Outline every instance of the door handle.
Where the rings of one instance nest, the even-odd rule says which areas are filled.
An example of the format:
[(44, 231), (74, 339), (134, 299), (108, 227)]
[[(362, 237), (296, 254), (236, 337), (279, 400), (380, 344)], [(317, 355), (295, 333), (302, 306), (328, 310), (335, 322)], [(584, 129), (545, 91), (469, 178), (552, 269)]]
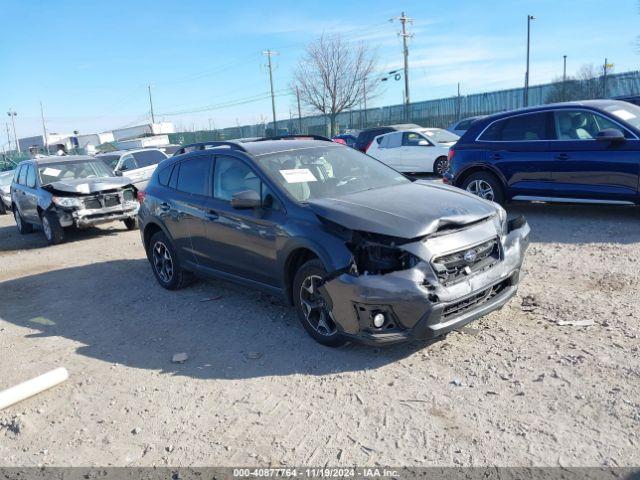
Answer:
[(214, 221), (218, 219), (219, 218), (219, 214), (216, 211), (212, 210), (208, 210), (206, 213), (206, 218), (209, 220)]
[(560, 153), (562, 154), (558, 154), (555, 158), (560, 160), (564, 160), (569, 159), (569, 155), (565, 153)]
[(499, 160), (503, 158), (503, 156), (502, 155), (498, 153), (493, 153), (490, 158), (493, 160)]
[(163, 202), (159, 204), (159, 209), (166, 212), (166, 211), (170, 210), (170, 206), (168, 203), (164, 202)]

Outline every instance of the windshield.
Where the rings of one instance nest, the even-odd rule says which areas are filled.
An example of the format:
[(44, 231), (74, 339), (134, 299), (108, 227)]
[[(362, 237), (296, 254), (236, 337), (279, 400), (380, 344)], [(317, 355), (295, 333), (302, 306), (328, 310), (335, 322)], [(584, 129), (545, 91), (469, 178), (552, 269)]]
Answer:
[(618, 118), (628, 123), (637, 129), (640, 129), (640, 108), (636, 105), (626, 102), (613, 102), (603, 107), (603, 109)]
[(111, 170), (115, 170), (119, 159), (121, 157), (118, 155), (100, 155), (98, 158), (111, 168)]
[(311, 199), (338, 197), (360, 191), (385, 187), (410, 182), (403, 175), (380, 162), (356, 150), (336, 145), (332, 146), (315, 147), (261, 155), (257, 156), (258, 162), (267, 173), (295, 199), (301, 203)]
[(425, 129), (420, 132), (435, 143), (442, 143), (457, 142), (460, 137), (446, 130), (440, 129)]
[(63, 180), (96, 178), (113, 177), (113, 173), (109, 169), (102, 161), (97, 160), (69, 161), (57, 163), (49, 163), (38, 165), (38, 171), (42, 185), (46, 185), (54, 182)]

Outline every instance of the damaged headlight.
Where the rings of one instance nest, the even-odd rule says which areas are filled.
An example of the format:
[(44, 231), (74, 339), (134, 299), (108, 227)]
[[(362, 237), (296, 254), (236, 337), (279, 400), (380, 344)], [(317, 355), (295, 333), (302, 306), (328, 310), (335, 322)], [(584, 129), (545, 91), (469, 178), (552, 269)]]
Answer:
[(52, 200), (55, 205), (65, 208), (69, 208), (80, 207), (81, 203), (79, 199), (75, 197), (59, 197), (53, 196)]
[(135, 203), (136, 201), (136, 196), (133, 191), (133, 190), (128, 189), (123, 191), (123, 201), (126, 203)]
[(496, 204), (496, 213), (498, 213), (494, 217), (494, 223), (495, 221), (497, 231), (501, 234), (507, 234), (507, 214), (506, 210), (502, 207)]
[(405, 270), (416, 266), (420, 259), (408, 252), (399, 249), (395, 247), (380, 245), (365, 245), (354, 248), (354, 258), (358, 273), (364, 274), (383, 274), (395, 271)]

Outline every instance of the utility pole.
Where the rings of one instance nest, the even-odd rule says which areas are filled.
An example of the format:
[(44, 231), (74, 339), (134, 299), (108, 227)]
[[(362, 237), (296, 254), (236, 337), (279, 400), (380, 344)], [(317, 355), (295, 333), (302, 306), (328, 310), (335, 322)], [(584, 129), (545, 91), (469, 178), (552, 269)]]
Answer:
[(155, 119), (153, 106), (152, 99), (151, 89), (151, 85), (149, 83), (148, 88), (149, 100), (150, 106), (150, 110), (152, 122), (152, 124), (155, 124)]
[(461, 115), (461, 103), (460, 86), (460, 82), (458, 82), (457, 85), (457, 105), (456, 120), (458, 120), (459, 122)]
[(566, 83), (567, 63), (567, 55), (563, 55), (563, 65), (562, 96), (562, 100), (566, 102)]
[(413, 34), (408, 33), (406, 27), (407, 23), (413, 23), (413, 19), (406, 16), (404, 11), (398, 19), (401, 23), (402, 27), (402, 32), (398, 35), (402, 36), (403, 44), (404, 72), (404, 78), (405, 86), (404, 90), (405, 110), (405, 116), (408, 122), (409, 118), (409, 106), (410, 102), (409, 85), (409, 75), (408, 58), (409, 54), (408, 45), (408, 38), (413, 37)]
[(270, 86), (272, 106), (274, 136), (278, 135), (277, 134), (276, 114), (275, 103), (274, 86), (273, 84), (272, 65), (271, 57), (279, 53), (274, 51), (268, 50), (261, 52), (268, 57), (268, 62), (269, 74), (270, 82)]
[(301, 111), (301, 106), (299, 88), (300, 87), (296, 86), (296, 93), (297, 101), (298, 115), (299, 129), (299, 133), (302, 134), (303, 132), (302, 122)]
[(527, 39), (526, 62), (525, 84), (524, 91), (524, 96), (523, 101), (524, 107), (527, 107), (529, 102), (529, 79), (530, 57), (530, 31), (531, 21), (536, 19), (536, 17), (529, 14), (527, 17)]
[(604, 62), (603, 69), (603, 92), (602, 96), (603, 98), (607, 98), (607, 79), (608, 69), (613, 68), (614, 64), (609, 64), (607, 59), (606, 57)]
[(366, 78), (364, 81), (363, 88), (363, 92), (364, 98), (363, 96), (364, 104), (364, 108), (363, 112), (364, 116), (364, 123), (363, 128), (366, 128), (367, 122), (367, 101)]
[(16, 146), (16, 150), (18, 154), (21, 153), (20, 147), (17, 136), (16, 132), (15, 123), (15, 118), (18, 114), (10, 108), (7, 114), (11, 119), (13, 130), (15, 144)]
[(43, 109), (42, 101), (40, 101), (41, 117), (42, 122), (43, 134), (44, 148), (46, 153), (48, 153), (48, 141), (46, 128), (44, 116)]

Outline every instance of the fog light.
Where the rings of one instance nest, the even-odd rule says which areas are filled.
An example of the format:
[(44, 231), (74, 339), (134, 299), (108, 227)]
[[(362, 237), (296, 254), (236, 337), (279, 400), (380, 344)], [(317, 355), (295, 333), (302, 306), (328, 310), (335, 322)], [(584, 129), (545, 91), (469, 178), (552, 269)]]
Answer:
[(377, 313), (373, 318), (373, 323), (376, 328), (378, 328), (382, 327), (385, 322), (385, 317), (383, 313)]

